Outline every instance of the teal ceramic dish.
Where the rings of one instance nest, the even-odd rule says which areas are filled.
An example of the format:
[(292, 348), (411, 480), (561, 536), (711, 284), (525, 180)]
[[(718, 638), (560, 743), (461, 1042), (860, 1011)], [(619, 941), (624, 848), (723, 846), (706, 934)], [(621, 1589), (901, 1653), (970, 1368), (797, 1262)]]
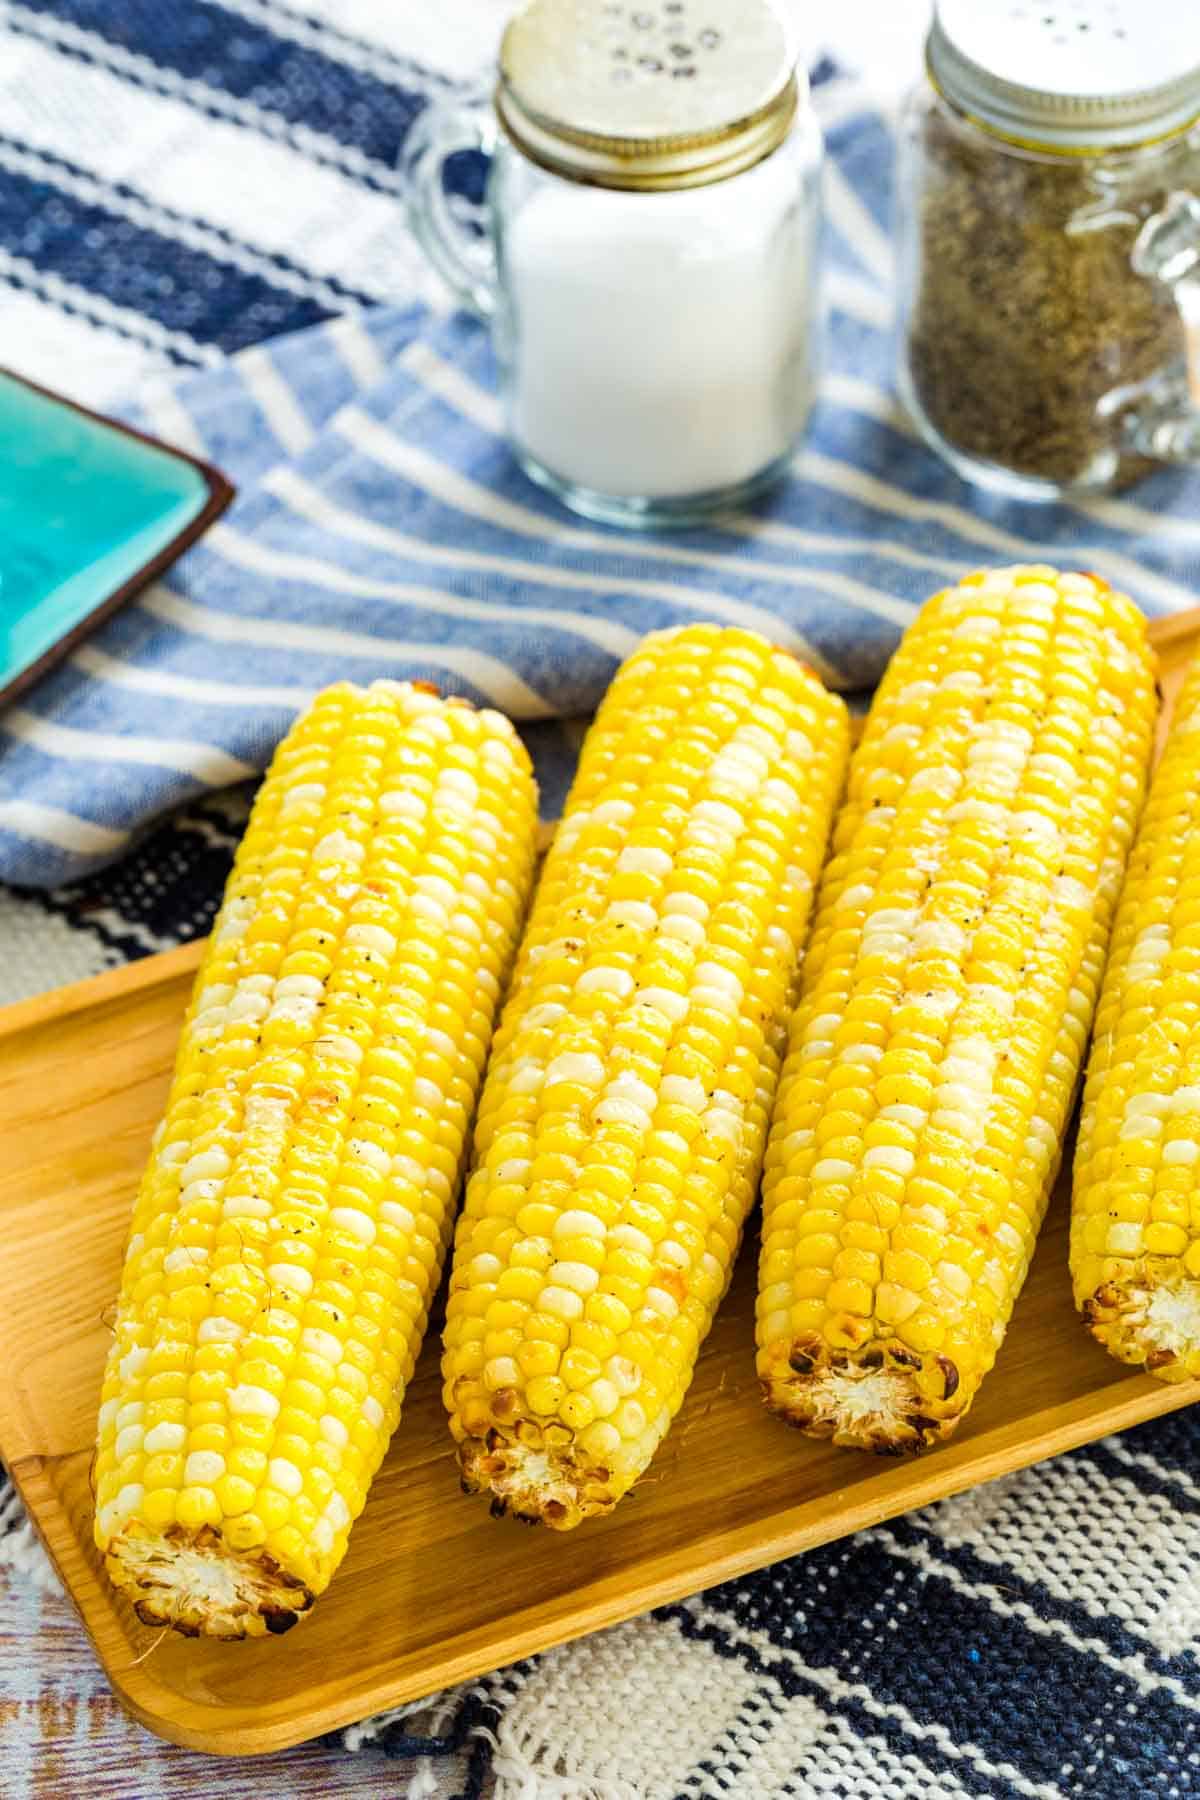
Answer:
[(227, 506), (235, 490), (218, 470), (182, 452), (82, 408), (11, 373), (0, 371), (0, 706), (24, 690), (101, 621), (175, 559)]

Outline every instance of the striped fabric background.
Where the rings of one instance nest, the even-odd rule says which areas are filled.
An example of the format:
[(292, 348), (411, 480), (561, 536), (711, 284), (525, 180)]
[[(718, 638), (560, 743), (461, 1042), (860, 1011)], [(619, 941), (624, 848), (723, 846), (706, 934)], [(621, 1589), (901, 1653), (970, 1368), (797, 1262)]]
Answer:
[[(157, 0), (21, 6), (0, 2), (16, 51), (5, 78), (31, 114), (0, 157), (13, 250), (0, 249), (0, 280), (60, 298), (102, 366), (103, 337), (140, 328), (158, 362), (202, 365), (191, 375), (133, 380), (126, 413), (222, 463), (241, 489), (233, 508), (185, 559), (0, 718), (0, 879), (43, 888), (80, 878), (121, 856), (162, 812), (256, 772), (304, 699), (329, 679), (373, 673), (427, 678), (531, 722), (563, 720), (592, 710), (618, 661), (645, 629), (700, 615), (751, 624), (792, 645), (841, 688), (872, 684), (918, 601), (979, 561), (1036, 557), (1096, 568), (1155, 612), (1189, 603), (1200, 479), (1164, 472), (1133, 498), (1042, 510), (972, 496), (915, 441), (891, 401), (890, 135), (850, 83), (826, 79), (816, 88), (829, 139), (827, 265), (832, 330), (822, 402), (793, 479), (756, 510), (675, 537), (630, 536), (580, 525), (524, 480), (506, 452), (486, 332), (431, 308), (405, 219), (395, 156), (418, 109), (450, 88), (404, 61), (368, 68), (338, 39), (332, 56), (274, 0), (166, 8)], [(544, 728), (535, 739), (552, 814), (574, 755), (571, 733)], [(85, 287), (107, 310), (84, 327), (77, 315)]]
[[(0, 360), (93, 402), (131, 395), (152, 427), (227, 462), (243, 483), (240, 506), (197, 554), (0, 723), (0, 870), (28, 885), (0, 896), (0, 989), (15, 996), (197, 934), (210, 920), (249, 790), (226, 782), (257, 767), (305, 692), (335, 672), (419, 667), (505, 701), (530, 721), (552, 811), (585, 709), (633, 632), (674, 612), (750, 608), (802, 639), (844, 685), (869, 682), (920, 595), (967, 564), (1036, 552), (1096, 566), (1157, 612), (1190, 602), (1200, 541), (1196, 484), (1174, 475), (1089, 507), (1033, 513), (969, 495), (913, 443), (889, 400), (888, 132), (854, 86), (825, 70), (819, 96), (833, 151), (829, 190), (833, 356), (819, 417), (793, 483), (762, 514), (703, 533), (639, 546), (565, 518), (517, 479), (499, 447), (488, 346), (470, 324), (444, 314), (404, 226), (394, 159), (407, 127), (430, 98), (470, 89), (504, 12), (503, 0), (381, 7), (368, 0), (0, 0)], [(12, 1499), (0, 1497), (0, 1794), (153, 1800), (164, 1794), (501, 1796), (501, 1800), (961, 1800), (965, 1796), (1163, 1800), (1200, 1794), (1200, 1426), (1194, 1409), (795, 1560), (286, 1757), (218, 1766), (152, 1741), (118, 1713)]]

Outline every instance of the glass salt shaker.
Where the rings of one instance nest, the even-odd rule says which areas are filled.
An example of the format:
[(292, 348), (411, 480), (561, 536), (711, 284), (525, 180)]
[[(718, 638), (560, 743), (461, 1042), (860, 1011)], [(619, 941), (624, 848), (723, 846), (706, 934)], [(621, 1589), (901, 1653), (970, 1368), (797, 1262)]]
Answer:
[(1123, 486), (1160, 464), (1200, 461), (1200, 8), (1174, 0), (938, 0), (927, 46), (928, 79), (910, 99), (902, 119), (900, 173), (901, 317), (899, 384), (927, 441), (965, 478), (1019, 498), (1040, 499)]
[[(528, 474), (580, 513), (622, 525), (655, 526), (686, 522), (745, 500), (783, 472), (806, 424), (814, 395), (818, 333), (816, 267), (821, 139), (789, 30), (770, 0), (530, 0), (505, 30), (493, 111), (432, 108), (414, 130), (407, 150), (416, 234), (461, 301), (491, 319), (511, 446)], [(473, 241), (451, 214), (441, 179), (447, 157), (468, 148), (488, 153), (487, 238)]]

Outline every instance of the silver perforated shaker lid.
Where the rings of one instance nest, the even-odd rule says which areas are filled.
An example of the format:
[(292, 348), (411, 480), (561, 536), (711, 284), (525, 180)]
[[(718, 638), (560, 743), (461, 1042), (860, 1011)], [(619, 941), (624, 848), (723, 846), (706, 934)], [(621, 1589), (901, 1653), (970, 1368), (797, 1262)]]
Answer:
[(785, 137), (800, 102), (803, 78), (791, 32), (773, 0), (530, 0), (508, 24), (502, 43), (496, 108), (506, 132), (527, 155), (558, 173), (597, 185), (636, 189), (684, 187), (716, 182), (762, 159)]
[(1174, 134), (1200, 116), (1200, 0), (938, 0), (927, 46), (928, 67), (934, 83), (949, 101), (999, 135), (1032, 147), (1080, 153), (1130, 147)]

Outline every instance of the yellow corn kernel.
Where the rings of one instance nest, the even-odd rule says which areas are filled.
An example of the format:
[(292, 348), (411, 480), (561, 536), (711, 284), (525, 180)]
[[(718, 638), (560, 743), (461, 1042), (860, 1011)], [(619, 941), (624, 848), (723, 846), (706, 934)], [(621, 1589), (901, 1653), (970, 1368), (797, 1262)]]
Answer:
[[(834, 830), (774, 1112), (764, 1171), (758, 1367), (769, 1407), (813, 1435), (884, 1450), (916, 1449), (949, 1435), (993, 1363), (1026, 1269), (1056, 1171), (1121, 876), (1141, 805), (1155, 713), (1152, 659), (1137, 609), (1098, 579), (1021, 566), (977, 574), (929, 601), (907, 633), (875, 698)], [(1127, 1179), (1146, 1184), (1142, 1157), (1131, 1158)]]
[(364, 691), (345, 684), (323, 692), (282, 742), (257, 799), (194, 990), (163, 1123), (137, 1198), (99, 1416), (95, 1535), (113, 1581), (131, 1595), (143, 1620), (226, 1637), (286, 1630), (328, 1584), (396, 1422), (448, 1241), (466, 1130), (498, 995), (519, 933), (533, 865), (536, 801), (527, 755), (507, 720), (409, 685), (381, 682)]
[(1200, 833), (1195, 800), (1200, 769), (1200, 662), (1187, 672), (1133, 848), (1116, 918), (1087, 1072), (1074, 1170), (1070, 1259), (1076, 1302), (1094, 1335), (1117, 1358), (1173, 1382), (1200, 1375), (1200, 1033)]
[[(579, 770), (543, 874), (488, 1068), (476, 1131), (475, 1160), (458, 1229), (444, 1340), (444, 1387), (467, 1484), (520, 1514), (564, 1529), (610, 1508), (646, 1468), (690, 1382), (697, 1351), (726, 1285), (757, 1181), (782, 1032), (833, 808), (844, 776), (848, 731), (844, 706), (792, 657), (746, 632), (698, 625), (652, 637), (623, 665), (583, 747)], [(519, 1378), (494, 1386), (472, 1350), (480, 1306), (491, 1333), (504, 1296), (519, 1291), (529, 1302), (503, 1371)], [(499, 1211), (519, 1235), (502, 1241), (492, 1230)]]

